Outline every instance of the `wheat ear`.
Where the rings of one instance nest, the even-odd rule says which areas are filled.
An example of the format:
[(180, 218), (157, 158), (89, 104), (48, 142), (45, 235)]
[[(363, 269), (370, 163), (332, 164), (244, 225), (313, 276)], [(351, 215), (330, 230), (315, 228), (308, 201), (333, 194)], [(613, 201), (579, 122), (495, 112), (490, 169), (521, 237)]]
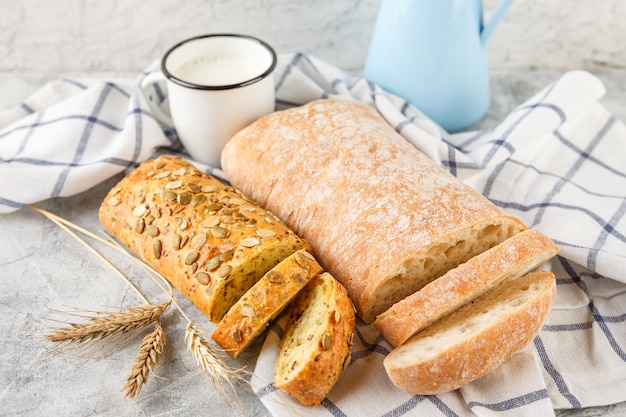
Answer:
[(157, 365), (166, 342), (165, 334), (161, 325), (160, 320), (157, 320), (155, 330), (144, 337), (137, 356), (127, 377), (125, 384), (121, 390), (126, 397), (133, 399), (138, 396), (144, 384), (148, 381), (149, 375)]
[(238, 382), (248, 382), (240, 375), (241, 369), (234, 369), (228, 366), (220, 357), (216, 355), (215, 351), (211, 346), (201, 330), (196, 327), (190, 320), (186, 328), (185, 339), (188, 349), (192, 353), (197, 365), (201, 367), (205, 374), (211, 376), (214, 387), (223, 399), (229, 401), (230, 398), (226, 391), (225, 382), (234, 393), (235, 384)]
[(69, 326), (56, 328), (45, 336), (46, 341), (61, 343), (80, 343), (97, 339), (102, 339), (120, 333), (126, 333), (141, 328), (145, 327), (158, 320), (170, 305), (170, 300), (160, 305), (150, 305), (130, 307), (122, 311), (109, 313), (97, 312), (95, 316), (90, 316), (78, 315), (87, 319), (87, 321), (82, 323), (70, 323)]

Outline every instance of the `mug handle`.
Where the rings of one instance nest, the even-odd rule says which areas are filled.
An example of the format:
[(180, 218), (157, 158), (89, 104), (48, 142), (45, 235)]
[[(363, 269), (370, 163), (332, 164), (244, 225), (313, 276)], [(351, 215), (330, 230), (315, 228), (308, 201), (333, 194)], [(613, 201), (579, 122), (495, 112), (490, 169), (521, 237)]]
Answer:
[(173, 121), (170, 115), (164, 112), (158, 104), (154, 91), (153, 84), (166, 79), (162, 72), (158, 71), (147, 74), (140, 82), (139, 88), (148, 105), (151, 113), (156, 120), (170, 127), (174, 127)]

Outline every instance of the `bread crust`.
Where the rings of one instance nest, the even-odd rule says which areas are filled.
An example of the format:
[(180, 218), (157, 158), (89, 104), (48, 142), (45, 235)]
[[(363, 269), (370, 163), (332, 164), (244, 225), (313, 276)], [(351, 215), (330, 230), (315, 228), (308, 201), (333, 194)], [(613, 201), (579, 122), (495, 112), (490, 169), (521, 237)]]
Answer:
[(275, 386), (295, 397), (301, 404), (313, 406), (319, 404), (328, 394), (350, 362), (355, 323), (355, 310), (344, 287), (326, 272), (315, 277), (300, 293), (289, 308), (289, 314), (275, 368)]
[(445, 315), (485, 293), (505, 280), (520, 277), (537, 268), (558, 253), (559, 247), (537, 229), (529, 229), (518, 234), (449, 271), (420, 290), (397, 303), (376, 318), (374, 325), (393, 346), (399, 346), (410, 337)]
[[(444, 393), (458, 388), (489, 373), (532, 340), (539, 332), (553, 305), (556, 293), (556, 285), (554, 275), (548, 272), (535, 272), (504, 284), (425, 329), (391, 352), (383, 362), (390, 379), (399, 388), (411, 394), (427, 395)], [(514, 294), (534, 284), (541, 287), (532, 298), (514, 307), (513, 311), (500, 317), (493, 323), (481, 326), (477, 332), (456, 338), (454, 343), (437, 350), (437, 354), (427, 356), (419, 345), (456, 324), (465, 322), (468, 315), (492, 314), (493, 305), (490, 301), (502, 296), (503, 292)]]
[[(375, 111), (363, 104), (350, 100), (325, 99), (266, 116), (241, 131), (230, 140), (222, 154), (222, 166), (230, 181), (275, 214), (312, 245), (314, 254), (324, 268), (346, 287), (362, 319), (368, 323), (392, 305), (462, 262), (526, 228), (518, 219), (507, 215), (483, 196), (458, 180), (407, 142)], [(455, 256), (446, 255), (451, 250)]]
[(108, 193), (100, 207), (99, 216), (104, 227), (164, 276), (204, 313), (213, 322), (218, 322), (237, 299), (270, 269), (300, 248), (310, 250), (310, 246), (277, 218), (237, 190), (200, 171), (188, 162), (176, 157), (161, 156), (155, 160), (145, 162), (124, 178)]
[(304, 250), (300, 250), (286, 258), (268, 272), (243, 295), (230, 309), (216, 327), (212, 335), (213, 340), (232, 357), (236, 358), (259, 337), (273, 319), (277, 317), (307, 283), (318, 274), (322, 273), (322, 269), (313, 256)]

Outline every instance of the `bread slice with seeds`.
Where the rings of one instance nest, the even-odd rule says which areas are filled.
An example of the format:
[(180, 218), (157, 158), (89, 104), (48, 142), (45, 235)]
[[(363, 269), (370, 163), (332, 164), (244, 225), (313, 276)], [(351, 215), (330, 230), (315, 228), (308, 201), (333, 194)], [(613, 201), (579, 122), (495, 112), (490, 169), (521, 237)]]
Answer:
[(556, 284), (554, 274), (547, 272), (533, 272), (521, 278), (506, 281), (495, 289), (469, 303), (423, 330), (395, 349), (384, 359), (383, 364), (392, 382), (398, 387), (411, 394), (427, 395), (444, 393), (458, 388), (489, 373), (527, 344), (538, 334), (555, 300)]
[(289, 314), (275, 368), (275, 386), (296, 398), (303, 405), (317, 405), (327, 396), (350, 361), (355, 323), (355, 310), (344, 287), (328, 273), (324, 272), (313, 279), (298, 295), (289, 308)]
[(221, 320), (212, 335), (213, 340), (231, 356), (236, 357), (249, 347), (266, 328), (274, 318), (278, 316), (304, 286), (313, 278), (322, 272), (322, 268), (311, 254), (304, 250), (300, 250), (285, 259), (268, 272), (239, 299)]
[(212, 322), (217, 323), (237, 300), (268, 271), (285, 258), (300, 249), (310, 250), (310, 246), (282, 222), (239, 191), (202, 172), (191, 164), (177, 157), (161, 156), (154, 160), (144, 162), (110, 190), (100, 207), (99, 216), (104, 227), (164, 276), (206, 315)]

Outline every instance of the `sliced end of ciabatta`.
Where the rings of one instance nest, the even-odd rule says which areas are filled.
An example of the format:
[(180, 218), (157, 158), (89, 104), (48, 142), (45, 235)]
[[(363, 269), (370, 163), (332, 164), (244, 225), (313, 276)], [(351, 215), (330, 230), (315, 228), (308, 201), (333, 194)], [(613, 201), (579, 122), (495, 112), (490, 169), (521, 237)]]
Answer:
[(559, 249), (554, 242), (537, 229), (529, 229), (513, 236), (496, 246), (470, 259), (424, 287), (419, 291), (398, 302), (386, 311), (378, 316), (374, 324), (386, 340), (398, 347), (413, 335), (437, 320), (485, 293), (507, 279), (523, 276), (540, 266), (558, 253)]
[(280, 389), (290, 394), (304, 405), (317, 405), (326, 397), (337, 381), (350, 360), (355, 324), (355, 311), (344, 287), (327, 272), (315, 277), (298, 295), (289, 308), (289, 315), (275, 367), (275, 385)]
[(426, 395), (444, 393), (458, 388), (489, 373), (530, 342), (539, 332), (552, 307), (556, 292), (555, 276), (550, 272), (534, 272), (523, 277), (508, 281), (491, 291), (469, 303), (428, 327), (391, 352), (384, 360), (384, 366), (392, 382), (407, 393)]
[(274, 318), (278, 316), (304, 286), (315, 276), (323, 272), (321, 267), (312, 255), (305, 250), (300, 250), (285, 259), (269, 271), (236, 302), (219, 323), (212, 335), (214, 341), (233, 357), (236, 357), (254, 342)]
[(525, 225), (518, 219), (511, 216), (503, 215), (490, 218), (436, 240), (414, 252), (391, 274), (377, 286), (365, 289), (361, 294), (360, 303), (355, 303), (363, 306), (358, 312), (366, 323), (372, 323), (378, 315), (388, 310), (391, 306), (418, 291), (453, 268), (482, 253), (526, 229)]

